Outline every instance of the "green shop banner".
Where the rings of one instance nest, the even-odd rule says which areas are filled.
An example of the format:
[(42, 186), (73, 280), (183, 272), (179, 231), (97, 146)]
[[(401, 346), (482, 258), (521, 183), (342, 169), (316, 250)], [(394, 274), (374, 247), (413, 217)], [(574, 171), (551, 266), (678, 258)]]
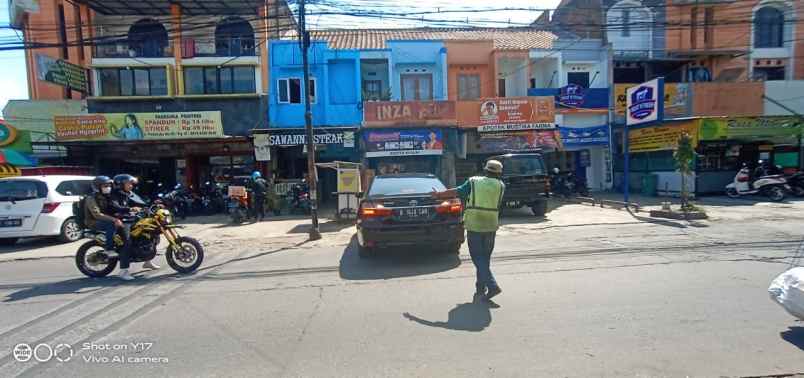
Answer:
[(780, 137), (782, 138), (797, 137), (802, 133), (802, 121), (797, 117), (731, 117), (727, 118), (712, 118), (703, 120), (700, 129), (700, 140), (709, 140), (742, 139), (751, 140)]

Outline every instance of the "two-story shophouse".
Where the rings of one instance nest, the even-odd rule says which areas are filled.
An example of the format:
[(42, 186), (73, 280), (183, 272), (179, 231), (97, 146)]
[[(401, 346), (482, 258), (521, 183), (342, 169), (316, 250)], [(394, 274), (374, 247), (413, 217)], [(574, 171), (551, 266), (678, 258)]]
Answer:
[(269, 89), (267, 70), (268, 58), (267, 43), (295, 25), (285, 2), (264, 0), (203, 2), (193, 1), (150, 1), (146, 2), (82, 0), (75, 2), (89, 11), (83, 22), (88, 25), (86, 32), (76, 43), (88, 46), (86, 63), (90, 79), (90, 91), (87, 97), (88, 115), (61, 114), (53, 120), (57, 142), (69, 148), (71, 160), (95, 167), (101, 173), (110, 174), (124, 172), (142, 176), (146, 187), (159, 182), (170, 184), (177, 182), (195, 186), (208, 180), (229, 180), (236, 176), (249, 174), (256, 166), (249, 136), (252, 129), (266, 126), (266, 96)]

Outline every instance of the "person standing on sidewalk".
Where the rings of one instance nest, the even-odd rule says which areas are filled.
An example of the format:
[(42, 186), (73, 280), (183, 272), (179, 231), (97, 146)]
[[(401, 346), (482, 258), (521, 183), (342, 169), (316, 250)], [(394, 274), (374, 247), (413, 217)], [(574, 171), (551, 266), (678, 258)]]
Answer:
[(254, 217), (260, 221), (264, 220), (266, 213), (265, 208), (266, 196), (268, 188), (268, 182), (264, 179), (259, 171), (254, 171), (252, 175), (252, 180), (254, 200)]
[(473, 262), (476, 267), (477, 275), (475, 297), (489, 300), (502, 292), (493, 275), (490, 268), (490, 260), (494, 247), (497, 230), (499, 226), (499, 211), (505, 188), (504, 183), (500, 180), (503, 170), (503, 164), (496, 160), (488, 160), (485, 166), (485, 176), (478, 176), (472, 177), (459, 187), (440, 192), (434, 190), (431, 195), (437, 199), (445, 199), (459, 197), (465, 202), (464, 222), (470, 254)]

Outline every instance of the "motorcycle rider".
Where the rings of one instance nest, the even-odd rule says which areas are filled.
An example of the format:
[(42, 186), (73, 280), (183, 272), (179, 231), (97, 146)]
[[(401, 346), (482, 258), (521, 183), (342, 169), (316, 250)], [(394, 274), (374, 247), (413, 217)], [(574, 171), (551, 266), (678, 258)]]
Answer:
[[(123, 217), (128, 217), (133, 213), (138, 213), (141, 209), (138, 205), (146, 205), (137, 201), (142, 201), (139, 196), (133, 192), (134, 185), (138, 182), (134, 176), (127, 174), (120, 174), (114, 177), (114, 182), (117, 189), (112, 195), (112, 210)], [(130, 257), (128, 247), (131, 223), (124, 223), (124, 233), (126, 244), (123, 249), (126, 250), (126, 271), (128, 267)], [(145, 269), (158, 269), (161, 267), (150, 261), (146, 261), (141, 268)], [(123, 269), (123, 260), (121, 257), (121, 269)]]
[(124, 280), (131, 280), (135, 278), (130, 275), (128, 269), (128, 251), (124, 246), (119, 255), (114, 249), (114, 235), (118, 229), (127, 241), (125, 227), (121, 220), (109, 214), (113, 212), (112, 207), (112, 199), (111, 197), (113, 180), (107, 176), (97, 176), (92, 181), (93, 194), (85, 199), (84, 211), (85, 224), (91, 229), (101, 231), (105, 233), (105, 253), (110, 257), (119, 257), (120, 263), (120, 278)]
[(252, 174), (252, 190), (254, 198), (254, 217), (259, 219), (259, 222), (263, 220), (265, 216), (265, 209), (266, 195), (268, 187), (268, 182), (264, 179), (259, 171), (254, 171)]

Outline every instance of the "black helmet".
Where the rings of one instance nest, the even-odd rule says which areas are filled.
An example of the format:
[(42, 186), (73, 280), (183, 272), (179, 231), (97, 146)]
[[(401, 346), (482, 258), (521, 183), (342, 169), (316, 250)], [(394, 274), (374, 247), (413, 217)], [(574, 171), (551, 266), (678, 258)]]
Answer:
[(113, 180), (107, 176), (97, 176), (93, 179), (92, 183), (92, 187), (94, 191), (100, 191), (102, 186), (105, 185), (111, 185), (113, 182)]
[(131, 182), (135, 184), (136, 184), (136, 179), (134, 176), (127, 174), (119, 174), (113, 177), (115, 178), (113, 179), (114, 183), (117, 187), (121, 187), (126, 183)]

